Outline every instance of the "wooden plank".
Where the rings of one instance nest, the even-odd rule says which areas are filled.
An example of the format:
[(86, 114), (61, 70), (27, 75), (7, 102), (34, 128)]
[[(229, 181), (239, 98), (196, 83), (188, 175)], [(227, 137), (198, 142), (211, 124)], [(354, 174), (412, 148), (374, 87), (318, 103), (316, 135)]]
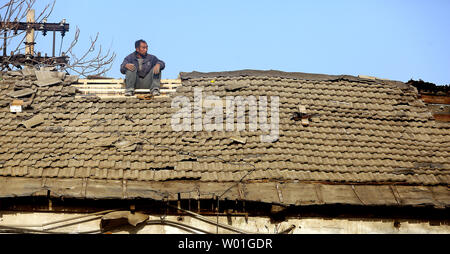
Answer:
[(80, 79), (79, 78), (78, 83), (88, 84), (86, 83), (98, 83), (102, 84), (115, 83), (124, 83), (124, 79)]
[(365, 75), (358, 75), (359, 78), (366, 79), (375, 80), (378, 78), (376, 77)]
[[(74, 87), (79, 88), (102, 88), (104, 89), (125, 87), (125, 84), (79, 84), (75, 85), (71, 85)], [(178, 88), (178, 86), (174, 86), (169, 84), (161, 84), (161, 88), (162, 87), (170, 89), (174, 89)]]
[(282, 185), (283, 191), (283, 197), (284, 201), (288, 204), (303, 205), (308, 205), (323, 204), (317, 197), (314, 186), (314, 184), (300, 183), (286, 183)]
[(245, 192), (244, 190), (245, 195), (244, 195), (243, 199), (253, 201), (271, 203), (279, 203), (279, 199), (278, 192), (276, 188), (276, 183), (259, 183), (257, 184), (249, 184), (245, 185)]
[[(76, 95), (75, 98), (79, 98), (94, 97), (99, 97), (100, 99), (119, 98), (137, 98), (138, 95), (145, 95), (145, 93), (140, 94), (136, 94), (132, 96), (125, 96), (125, 94), (124, 93), (118, 94), (114, 93), (116, 94), (84, 94)], [(169, 97), (169, 95), (165, 93), (161, 93), (161, 95), (157, 96), (153, 96), (153, 98), (163, 98)]]
[(4, 198), (5, 197), (15, 197), (32, 196), (42, 190), (42, 179), (29, 178), (19, 177), (0, 177), (0, 197)]
[(355, 193), (350, 185), (320, 185), (324, 203), (327, 204), (345, 204), (360, 205), (364, 205), (362, 201), (360, 199)]
[(450, 104), (450, 96), (440, 96), (426, 95), (422, 95), (420, 96), (423, 101), (427, 103), (438, 104)]
[(181, 84), (181, 79), (161, 79), (161, 82), (165, 82), (169, 83), (170, 81), (170, 83)]
[[(124, 183), (120, 180), (89, 179), (84, 183), (82, 179), (68, 179), (54, 178), (50, 179), (13, 177), (0, 177), (0, 197), (18, 197), (42, 195), (47, 195), (48, 189), (53, 197), (74, 197), (100, 199), (116, 198), (120, 199), (129, 198), (149, 198), (159, 200), (165, 197), (171, 200), (178, 200), (177, 193), (191, 193), (190, 197), (194, 197), (198, 193), (205, 198), (212, 198), (211, 193), (222, 193), (229, 189), (222, 199), (227, 198), (231, 200), (237, 199), (250, 200), (271, 203), (280, 203), (280, 197), (275, 183), (246, 183), (241, 196), (239, 192), (239, 187), (233, 183), (203, 182), (197, 181), (173, 181), (170, 185), (166, 182), (146, 181), (126, 181), (124, 190)], [(332, 185), (297, 183), (278, 184), (281, 189), (284, 204), (302, 205), (323, 204), (314, 193), (315, 186), (320, 186), (325, 204), (381, 205), (388, 206), (419, 206), (450, 207), (450, 192), (448, 186), (396, 186), (401, 203), (396, 202), (393, 194), (389, 192), (388, 186), (383, 185), (361, 186), (356, 185), (354, 190), (348, 185)]]
[(154, 185), (147, 182), (133, 181), (127, 181), (126, 188), (126, 194), (128, 198), (150, 198), (154, 200), (161, 200), (166, 196), (163, 192), (157, 191), (154, 190), (158, 190), (156, 186), (152, 186)]
[(179, 86), (175, 86), (168, 84), (161, 84), (161, 87), (166, 87), (164, 88), (172, 89), (176, 90)]
[(431, 191), (433, 195), (433, 197), (436, 202), (441, 204), (441, 206), (444, 206), (449, 207), (450, 205), (450, 189), (446, 186), (437, 186), (435, 187), (428, 187)]
[[(34, 55), (35, 31), (35, 29), (27, 29), (26, 34), (26, 42), (25, 51), (26, 55)], [(27, 18), (27, 23), (34, 23), (35, 21), (35, 10), (33, 9), (31, 9), (27, 11), (26, 20)]]
[(450, 105), (442, 104), (426, 104), (427, 108), (434, 114), (439, 114), (446, 113), (450, 114)]
[[(101, 99), (105, 99), (122, 98), (126, 98), (124, 99), (133, 98), (139, 98), (138, 95), (131, 96), (119, 95), (98, 95), (94, 96), (97, 97)], [(169, 96), (165, 94), (162, 94), (158, 96), (154, 96), (151, 98), (168, 98)], [(74, 98), (81, 98), (92, 97), (91, 95), (78, 95)]]
[(89, 92), (93, 93), (100, 92), (112, 92), (110, 93), (117, 92), (125, 92), (126, 89), (122, 88), (118, 88), (104, 89), (88, 89), (80, 88), (82, 89), (77, 89), (81, 92)]
[(354, 185), (354, 192), (365, 205), (398, 205), (398, 204), (389, 186), (377, 185)]
[(110, 89), (119, 88), (123, 88), (126, 86), (122, 85), (118, 85), (120, 84), (114, 85), (105, 85), (101, 84), (103, 85), (71, 85), (74, 87), (84, 89)]
[[(116, 88), (118, 89), (78, 89), (80, 92), (96, 94), (103, 93), (125, 93), (126, 89), (122, 88), (123, 89)], [(176, 92), (176, 90), (170, 89), (160, 89), (160, 92), (163, 93), (172, 93)], [(140, 92), (145, 93), (149, 93), (150, 91), (150, 89), (136, 89), (135, 92), (138, 93)]]
[[(71, 85), (74, 87), (78, 88), (79, 90), (82, 89), (91, 89), (95, 90), (104, 89), (120, 89), (125, 88), (125, 85), (115, 84), (106, 84), (94, 85), (90, 84), (88, 85)], [(169, 85), (163, 84), (161, 84), (161, 88), (170, 89), (175, 91), (176, 89), (176, 88)]]
[[(78, 82), (71, 86), (81, 87), (79, 86), (112, 86), (125, 85), (125, 83), (117, 82), (107, 82), (103, 83), (97, 82)], [(174, 88), (182, 86), (180, 85), (182, 84), (177, 84), (167, 83), (161, 82), (161, 86), (174, 87)]]
[[(111, 87), (123, 87), (126, 85), (124, 84), (76, 84), (71, 86), (78, 87), (82, 87), (80, 88), (86, 87), (90, 87), (101, 88), (106, 87), (104, 88)], [(180, 86), (176, 86), (169, 84), (161, 84), (161, 86), (169, 87), (173, 87), (176, 88)]]
[(86, 198), (106, 199), (117, 198), (122, 198), (123, 194), (122, 189), (122, 181), (118, 180), (104, 180), (88, 179), (87, 181), (86, 192)]
[(446, 113), (441, 113), (443, 114), (433, 114), (434, 119), (437, 121), (446, 122), (450, 122), (450, 114)]
[(162, 84), (160, 85), (168, 88), (172, 88), (175, 89), (181, 86), (181, 85), (166, 84)]
[(83, 183), (83, 179), (77, 178), (79, 179), (63, 179), (55, 178), (57, 179), (49, 178), (47, 180), (46, 178), (45, 186), (50, 189), (52, 189), (50, 193), (52, 197), (74, 197), (74, 198), (78, 197), (83, 194), (82, 189)]
[[(79, 78), (78, 83), (83, 83), (81, 84), (88, 83), (107, 84), (110, 83), (123, 83), (126, 81), (123, 79), (80, 79)], [(175, 79), (161, 79), (161, 83), (168, 84), (181, 85), (181, 80)]]
[[(100, 94), (95, 95), (95, 96), (101, 99), (121, 98), (138, 98), (137, 95), (131, 96), (126, 96), (122, 94), (120, 95), (114, 94), (116, 95)], [(152, 98), (165, 98), (169, 97), (169, 96), (165, 94), (161, 94), (160, 96), (155, 96)], [(77, 98), (83, 98), (90, 97), (93, 95), (78, 95), (74, 97)]]
[[(177, 91), (170, 89), (169, 89), (160, 89), (160, 92), (163, 93), (172, 93)], [(135, 92), (138, 93), (142, 92), (143, 93), (149, 93), (150, 91), (150, 89), (136, 89)]]
[(396, 186), (396, 188), (400, 196), (401, 201), (402, 205), (425, 206), (429, 206), (440, 205), (439, 202), (435, 201), (433, 197), (433, 194), (430, 189), (424, 186)]

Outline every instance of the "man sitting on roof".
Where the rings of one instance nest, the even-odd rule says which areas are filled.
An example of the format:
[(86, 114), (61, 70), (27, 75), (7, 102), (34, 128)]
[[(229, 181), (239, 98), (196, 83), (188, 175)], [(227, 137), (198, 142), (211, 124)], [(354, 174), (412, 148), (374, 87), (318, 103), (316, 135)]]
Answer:
[(150, 89), (151, 95), (159, 95), (161, 72), (165, 67), (165, 63), (157, 58), (155, 55), (147, 54), (148, 48), (148, 44), (143, 40), (137, 40), (135, 44), (136, 51), (132, 53), (126, 57), (121, 65), (120, 69), (121, 73), (126, 75), (126, 96), (132, 96), (135, 89)]

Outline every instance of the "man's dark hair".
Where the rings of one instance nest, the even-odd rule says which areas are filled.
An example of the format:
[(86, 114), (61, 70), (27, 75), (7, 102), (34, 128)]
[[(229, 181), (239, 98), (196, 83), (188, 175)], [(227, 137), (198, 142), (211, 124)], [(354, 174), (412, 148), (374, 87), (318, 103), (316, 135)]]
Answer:
[(147, 44), (145, 40), (139, 39), (141, 40), (137, 40), (135, 43), (135, 48), (139, 48), (141, 43), (143, 43)]

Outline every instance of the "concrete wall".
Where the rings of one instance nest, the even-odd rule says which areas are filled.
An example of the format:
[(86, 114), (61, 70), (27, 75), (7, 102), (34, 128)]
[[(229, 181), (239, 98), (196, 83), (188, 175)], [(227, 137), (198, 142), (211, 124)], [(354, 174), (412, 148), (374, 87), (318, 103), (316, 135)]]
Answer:
[[(231, 226), (247, 231), (262, 234), (279, 232), (293, 225), (297, 227), (290, 233), (299, 234), (319, 233), (354, 234), (380, 233), (383, 234), (437, 233), (450, 234), (450, 226), (446, 225), (432, 226), (428, 223), (415, 223), (400, 221), (400, 225), (398, 228), (394, 227), (394, 220), (380, 221), (337, 219), (293, 219), (277, 224), (271, 224), (268, 218), (258, 217), (249, 217), (247, 222), (244, 217), (235, 217), (231, 219)], [(20, 227), (32, 224), (41, 224), (64, 219), (68, 219), (80, 216), (84, 216), (87, 214), (41, 213), (26, 213), (0, 212), (0, 225), (15, 225)], [(98, 219), (74, 225), (66, 226), (67, 224), (93, 218), (94, 216), (84, 218), (43, 227), (27, 227), (36, 230), (48, 229), (57, 226), (65, 226), (56, 229), (52, 229), (53, 232), (68, 232), (73, 233), (91, 231), (100, 229), (100, 219)], [(127, 234), (131, 233), (146, 234), (183, 234), (187, 231), (168, 226), (158, 225), (147, 225), (139, 228), (129, 227), (113, 232)], [(190, 225), (213, 233), (217, 232), (216, 226), (209, 224), (188, 216), (176, 217), (178, 216), (167, 216), (165, 219), (169, 221), (176, 221)], [(227, 217), (219, 217), (219, 222), (229, 225)], [(227, 230), (219, 228), (218, 232), (226, 234), (231, 232)], [(160, 216), (150, 216), (150, 220), (159, 220)], [(217, 217), (209, 216), (210, 219), (216, 221)]]

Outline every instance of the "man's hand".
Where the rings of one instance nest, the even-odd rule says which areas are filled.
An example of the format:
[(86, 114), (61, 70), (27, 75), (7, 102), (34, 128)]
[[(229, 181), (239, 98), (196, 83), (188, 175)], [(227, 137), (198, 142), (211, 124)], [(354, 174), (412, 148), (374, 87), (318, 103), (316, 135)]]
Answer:
[(136, 67), (132, 64), (127, 64), (126, 63), (125, 68), (131, 71), (135, 71), (136, 69)]
[(159, 63), (155, 65), (153, 69), (153, 73), (154, 75), (158, 75), (160, 72), (160, 67), (161, 67)]

